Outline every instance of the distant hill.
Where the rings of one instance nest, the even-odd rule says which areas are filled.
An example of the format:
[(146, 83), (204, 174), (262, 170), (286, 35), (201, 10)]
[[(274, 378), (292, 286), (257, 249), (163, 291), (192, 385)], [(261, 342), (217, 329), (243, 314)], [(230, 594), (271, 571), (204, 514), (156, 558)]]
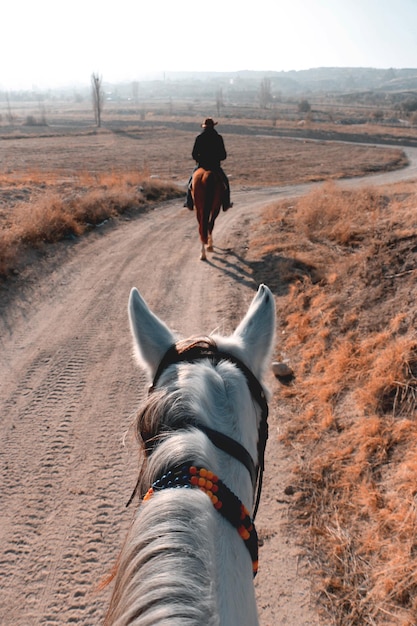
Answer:
[[(136, 97), (153, 99), (157, 98), (186, 97), (190, 98), (211, 97), (220, 90), (232, 97), (258, 93), (261, 84), (266, 78), (269, 82), (270, 90), (274, 97), (299, 97), (303, 95), (332, 93), (346, 95), (370, 92), (384, 94), (390, 93), (392, 99), (402, 98), (410, 96), (417, 97), (417, 68), (387, 69), (344, 67), (322, 67), (296, 71), (256, 71), (242, 70), (230, 72), (161, 72), (145, 73), (138, 69), (137, 77), (121, 82), (109, 82), (103, 75), (103, 86), (110, 99), (131, 99)], [(45, 90), (50, 94), (66, 97), (75, 94), (90, 97), (91, 86), (88, 82), (52, 89)], [(41, 89), (10, 91), (9, 96), (14, 100), (37, 100)]]
[(281, 72), (269, 71), (249, 71), (245, 70), (233, 72), (167, 72), (158, 76), (165, 81), (183, 81), (198, 80), (223, 81), (243, 83), (259, 82), (265, 78), (269, 79), (272, 87), (284, 93), (317, 92), (329, 91), (333, 92), (373, 90), (398, 91), (417, 90), (417, 68), (394, 69), (356, 68), (339, 68), (324, 67), (305, 70)]
[(358, 97), (362, 100), (372, 94), (374, 102), (388, 94), (392, 101), (401, 101), (409, 97), (417, 97), (417, 68), (393, 69), (323, 67), (297, 71), (255, 71), (243, 70), (232, 72), (162, 72), (138, 75), (137, 80), (117, 84), (104, 82), (105, 90), (113, 95), (117, 93), (118, 97), (125, 98), (132, 95), (132, 85), (136, 84), (136, 93), (140, 94), (140, 99), (177, 98), (212, 98), (213, 94), (220, 93), (229, 98), (241, 102), (245, 99), (255, 98), (259, 92), (262, 81), (268, 80), (271, 94), (275, 97), (307, 97), (314, 95), (339, 94), (343, 97)]

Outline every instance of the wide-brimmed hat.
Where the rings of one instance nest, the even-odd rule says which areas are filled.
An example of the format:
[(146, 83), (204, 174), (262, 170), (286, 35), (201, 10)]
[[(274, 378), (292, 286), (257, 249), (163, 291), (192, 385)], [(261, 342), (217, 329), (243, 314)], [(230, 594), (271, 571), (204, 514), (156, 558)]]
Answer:
[(201, 126), (202, 126), (202, 128), (212, 127), (216, 126), (218, 122), (213, 122), (215, 121), (211, 118), (206, 118)]

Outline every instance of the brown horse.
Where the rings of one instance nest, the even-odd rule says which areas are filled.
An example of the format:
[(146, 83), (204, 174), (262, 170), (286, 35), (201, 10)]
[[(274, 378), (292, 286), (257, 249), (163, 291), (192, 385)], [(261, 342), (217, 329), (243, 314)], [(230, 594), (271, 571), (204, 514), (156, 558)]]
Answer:
[(192, 194), (198, 222), (200, 239), (202, 244), (200, 258), (202, 260), (206, 260), (206, 244), (209, 252), (213, 251), (213, 239), (212, 234), (216, 218), (219, 214), (223, 199), (224, 193), (224, 184), (219, 173), (210, 170), (206, 170), (200, 167), (194, 172), (192, 180)]

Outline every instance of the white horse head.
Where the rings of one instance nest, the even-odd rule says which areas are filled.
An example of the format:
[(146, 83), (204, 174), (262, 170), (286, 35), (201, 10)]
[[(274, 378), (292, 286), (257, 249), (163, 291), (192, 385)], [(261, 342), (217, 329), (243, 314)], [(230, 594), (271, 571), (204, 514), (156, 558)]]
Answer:
[(136, 490), (141, 499), (118, 563), (114, 590), (105, 624), (118, 626), (162, 623), (176, 625), (254, 625), (258, 623), (253, 583), (253, 570), (256, 565), (257, 539), (250, 514), (255, 501), (253, 467), (259, 469), (259, 433), (266, 416), (266, 402), (261, 380), (270, 359), (274, 341), (275, 309), (273, 296), (267, 286), (261, 285), (246, 314), (234, 332), (228, 337), (216, 335), (179, 342), (168, 327), (149, 308), (137, 290), (132, 288), (129, 303), (129, 316), (136, 356), (153, 381), (152, 390), (138, 415), (137, 434), (143, 448), (144, 458)]

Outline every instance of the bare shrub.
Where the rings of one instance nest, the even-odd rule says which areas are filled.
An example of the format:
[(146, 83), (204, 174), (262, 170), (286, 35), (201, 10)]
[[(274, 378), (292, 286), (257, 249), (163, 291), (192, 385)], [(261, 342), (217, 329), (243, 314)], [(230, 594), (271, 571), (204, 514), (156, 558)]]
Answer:
[(303, 225), (306, 236), (312, 241), (319, 239), (325, 239), (341, 245), (351, 244), (363, 238), (369, 228), (370, 221), (375, 221), (384, 207), (384, 197), (370, 189), (365, 189), (359, 192), (351, 192), (337, 188), (335, 184), (330, 182), (303, 199), (297, 205), (297, 217)]
[(92, 73), (91, 78), (91, 90), (92, 96), (93, 110), (97, 127), (101, 128), (101, 121), (102, 113), (104, 102), (104, 93), (102, 85), (102, 77), (95, 73)]
[(59, 196), (54, 194), (47, 195), (33, 204), (24, 204), (18, 205), (15, 209), (15, 228), (21, 240), (25, 243), (34, 245), (46, 242), (50, 243), (58, 241), (70, 234), (80, 235), (82, 231), (81, 225), (77, 221), (71, 213), (70, 208)]
[(10, 229), (0, 230), (0, 276), (6, 276), (16, 264), (16, 259), (20, 259), (22, 252), (22, 244), (16, 232), (14, 232)]

